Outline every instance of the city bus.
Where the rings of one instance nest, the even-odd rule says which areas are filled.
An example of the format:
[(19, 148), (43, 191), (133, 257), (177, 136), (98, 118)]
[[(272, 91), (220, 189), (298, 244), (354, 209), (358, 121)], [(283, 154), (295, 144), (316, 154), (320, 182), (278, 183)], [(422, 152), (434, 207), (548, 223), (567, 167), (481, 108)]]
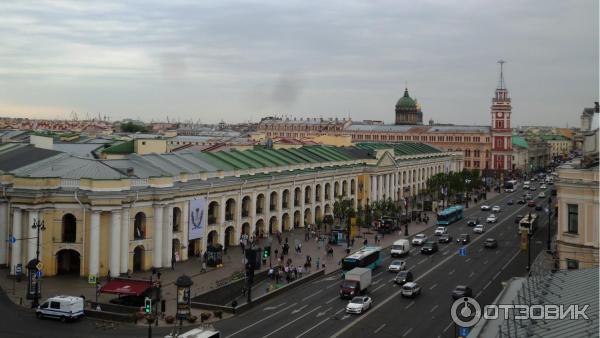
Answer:
[(517, 189), (518, 185), (518, 181), (516, 180), (508, 180), (510, 181), (506, 181), (504, 185), (504, 190), (507, 192), (513, 192)]
[(375, 246), (364, 246), (356, 252), (346, 257), (342, 261), (342, 271), (345, 272), (351, 270), (356, 267), (367, 268), (373, 270), (379, 266), (382, 262), (382, 256), (381, 247)]
[(463, 218), (463, 214), (464, 208), (462, 205), (452, 206), (447, 208), (443, 210), (437, 214), (437, 225), (448, 225), (453, 223)]
[(520, 234), (521, 233), (526, 232), (533, 235), (537, 228), (538, 218), (537, 214), (533, 213), (524, 216), (519, 222), (519, 226), (518, 230)]

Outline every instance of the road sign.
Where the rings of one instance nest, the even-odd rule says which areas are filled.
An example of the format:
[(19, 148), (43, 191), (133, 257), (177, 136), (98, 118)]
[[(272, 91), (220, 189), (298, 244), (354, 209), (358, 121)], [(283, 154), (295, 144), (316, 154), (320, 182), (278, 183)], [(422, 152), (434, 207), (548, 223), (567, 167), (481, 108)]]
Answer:
[(43, 264), (42, 262), (38, 262), (36, 266), (36, 268), (39, 272), (40, 271), (43, 269)]
[(10, 244), (14, 244), (16, 242), (16, 238), (12, 235), (9, 235), (8, 241)]
[(23, 271), (22, 264), (17, 264), (15, 270), (16, 275), (21, 275)]
[(89, 274), (88, 277), (88, 284), (92, 284), (93, 285), (97, 283), (97, 275), (95, 274)]
[(36, 278), (39, 279), (42, 277), (42, 272), (41, 270), (37, 270), (36, 273)]
[(459, 327), (459, 332), (458, 336), (461, 337), (466, 337), (468, 336), (470, 332), (470, 328), (468, 327)]
[(459, 256), (463, 256), (461, 257), (467, 256), (467, 248), (463, 246), (459, 248)]

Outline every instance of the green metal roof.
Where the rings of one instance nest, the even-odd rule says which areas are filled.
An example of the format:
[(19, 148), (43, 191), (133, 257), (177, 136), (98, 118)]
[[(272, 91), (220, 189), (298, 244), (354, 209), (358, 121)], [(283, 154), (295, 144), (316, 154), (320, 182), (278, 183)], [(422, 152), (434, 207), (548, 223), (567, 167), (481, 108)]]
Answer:
[(396, 156), (409, 155), (423, 154), (432, 153), (438, 153), (442, 151), (430, 145), (422, 143), (405, 142), (395, 143), (364, 142), (355, 144), (355, 146), (359, 148), (372, 150), (381, 149), (386, 149), (393, 148)]
[(512, 140), (512, 145), (517, 146), (521, 148), (528, 149), (528, 144), (524, 137), (520, 136), (516, 136), (514, 134), (511, 138)]
[(134, 152), (134, 141), (130, 140), (104, 149), (102, 152), (108, 154), (130, 154)]

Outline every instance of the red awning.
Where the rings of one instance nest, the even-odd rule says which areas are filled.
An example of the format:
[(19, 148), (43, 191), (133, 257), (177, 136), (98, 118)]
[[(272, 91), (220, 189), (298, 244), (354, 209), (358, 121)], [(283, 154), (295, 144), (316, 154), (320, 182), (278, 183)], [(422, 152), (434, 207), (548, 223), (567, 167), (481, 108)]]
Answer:
[(114, 279), (101, 287), (100, 292), (105, 293), (125, 295), (133, 295), (138, 296), (144, 293), (148, 289), (152, 287), (152, 283), (149, 281), (140, 280), (124, 279)]

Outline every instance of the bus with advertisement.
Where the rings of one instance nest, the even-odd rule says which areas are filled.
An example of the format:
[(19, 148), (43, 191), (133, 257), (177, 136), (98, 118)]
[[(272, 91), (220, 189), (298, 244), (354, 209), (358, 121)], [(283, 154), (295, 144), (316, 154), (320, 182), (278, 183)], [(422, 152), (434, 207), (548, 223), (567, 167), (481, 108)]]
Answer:
[(520, 234), (524, 232), (530, 234), (534, 234), (537, 229), (538, 217), (538, 215), (534, 213), (532, 213), (525, 215), (519, 222), (519, 226), (518, 230)]
[(357, 267), (364, 268), (368, 268), (373, 270), (382, 264), (383, 257), (381, 247), (377, 246), (364, 246), (356, 252), (349, 255), (342, 260), (342, 270), (344, 273), (353, 269)]
[(464, 207), (461, 205), (457, 205), (446, 208), (437, 214), (437, 225), (448, 225), (453, 223), (463, 218), (464, 216), (463, 211), (464, 213)]

